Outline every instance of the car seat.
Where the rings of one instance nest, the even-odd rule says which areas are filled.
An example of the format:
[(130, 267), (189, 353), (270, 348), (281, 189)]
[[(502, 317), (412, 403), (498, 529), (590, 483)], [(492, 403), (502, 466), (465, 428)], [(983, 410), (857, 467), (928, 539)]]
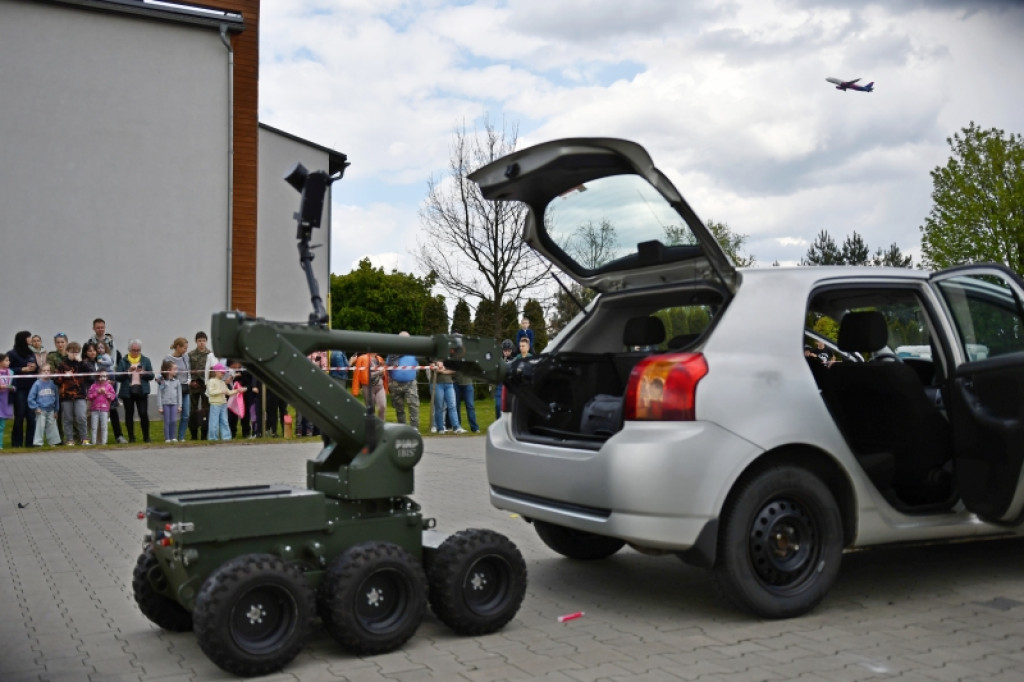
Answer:
[[(948, 421), (927, 397), (922, 383), (914, 370), (899, 361), (885, 362), (841, 362), (829, 367), (823, 386), (823, 395), (843, 435), (873, 481), (883, 490), (891, 476), (892, 490), (900, 500), (911, 505), (940, 503), (951, 494), (951, 478), (948, 468), (952, 458), (951, 432)], [(875, 353), (886, 347), (888, 332), (884, 316), (878, 311), (848, 312), (839, 323), (838, 348), (843, 351)]]
[(637, 316), (627, 320), (624, 327), (622, 339), (625, 350), (614, 354), (612, 359), (623, 390), (627, 385), (632, 369), (639, 361), (657, 351), (657, 347), (666, 339), (666, 333), (664, 325), (660, 318), (649, 316)]

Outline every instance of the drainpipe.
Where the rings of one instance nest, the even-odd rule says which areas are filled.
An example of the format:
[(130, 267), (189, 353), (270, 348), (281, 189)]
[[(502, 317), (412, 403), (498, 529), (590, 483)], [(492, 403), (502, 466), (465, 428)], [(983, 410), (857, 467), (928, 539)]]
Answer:
[(234, 126), (233, 115), (233, 99), (234, 53), (229, 39), (227, 35), (228, 28), (226, 24), (220, 24), (220, 38), (228, 52), (228, 157), (227, 190), (227, 228), (226, 299), (225, 310), (232, 310), (232, 284), (233, 236), (233, 175), (234, 149), (233, 130)]

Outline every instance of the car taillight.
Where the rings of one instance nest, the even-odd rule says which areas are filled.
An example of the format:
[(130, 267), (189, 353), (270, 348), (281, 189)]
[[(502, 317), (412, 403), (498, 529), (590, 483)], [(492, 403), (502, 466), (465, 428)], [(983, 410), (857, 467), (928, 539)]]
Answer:
[(624, 420), (686, 420), (691, 421), (695, 419), (696, 392), (697, 383), (708, 373), (708, 366), (702, 353), (676, 353), (648, 357), (636, 365), (631, 372), (626, 392), (624, 411)]

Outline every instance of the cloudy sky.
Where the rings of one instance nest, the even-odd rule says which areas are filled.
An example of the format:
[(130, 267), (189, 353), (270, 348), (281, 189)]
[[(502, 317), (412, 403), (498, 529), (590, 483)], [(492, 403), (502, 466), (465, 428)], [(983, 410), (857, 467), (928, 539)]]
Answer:
[[(366, 255), (376, 264), (420, 274), (413, 256), (428, 179), (445, 173), (453, 130), (464, 122), (471, 130), (485, 119), (519, 128), (519, 147), (566, 136), (619, 136), (641, 143), (703, 218), (721, 221), (748, 238), (745, 250), (762, 265), (797, 263), (822, 228), (839, 242), (856, 229), (873, 250), (894, 243), (920, 261), (920, 227), (931, 206), (931, 170), (950, 158), (946, 139), (973, 121), (980, 126), (1024, 134), (1024, 3), (1007, 0), (905, 0), (866, 5), (859, 0), (302, 0), (262, 0), (260, 117), (268, 124), (348, 154), (352, 164), (343, 181), (335, 185), (332, 272), (345, 273)], [(874, 93), (840, 92), (824, 81), (827, 76), (876, 82)]]

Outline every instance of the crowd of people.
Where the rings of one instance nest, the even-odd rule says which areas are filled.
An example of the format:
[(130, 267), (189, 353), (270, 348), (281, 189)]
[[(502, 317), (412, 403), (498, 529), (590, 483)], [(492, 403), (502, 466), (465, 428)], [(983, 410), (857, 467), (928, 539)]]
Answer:
[[(12, 350), (0, 354), (0, 449), (8, 421), (12, 422), (11, 446), (16, 448), (49, 445), (82, 445), (136, 442), (136, 420), (143, 442), (150, 442), (150, 399), (160, 414), (165, 442), (176, 443), (190, 440), (229, 440), (236, 437), (248, 438), (283, 435), (289, 420), (287, 403), (262, 385), (237, 359), (216, 357), (204, 332), (195, 333), (193, 350), (185, 337), (175, 338), (158, 366), (143, 352), (140, 339), (130, 339), (121, 353), (101, 317), (93, 321), (93, 334), (83, 342), (71, 340), (62, 332), (53, 336), (54, 350), (45, 350), (42, 337), (25, 330), (16, 333)], [(350, 360), (342, 350), (310, 354), (309, 359), (340, 381), (352, 380), (352, 393), (366, 400), (382, 420), (386, 418), (387, 398), (390, 394), (398, 422), (420, 426), (417, 372), (426, 369), (434, 407), (429, 426), (432, 433), (479, 433), (472, 378), (435, 360), (424, 366), (413, 355), (392, 355), (385, 359), (373, 352), (354, 354)], [(531, 354), (533, 338), (526, 319), (516, 341), (521, 355)], [(295, 434), (301, 436), (319, 435), (315, 425), (301, 415), (296, 415)], [(501, 344), (505, 362), (513, 360), (515, 345), (508, 338)], [(500, 417), (502, 387), (498, 385), (495, 397), (495, 418)], [(459, 418), (464, 405), (468, 431)]]
[[(42, 337), (26, 330), (16, 333), (12, 350), (0, 354), (0, 448), (8, 421), (12, 422), (10, 446), (81, 445), (136, 442), (136, 423), (142, 442), (150, 442), (150, 403), (152, 399), (163, 422), (164, 441), (172, 443), (184, 442), (189, 432), (192, 439), (228, 440), (241, 429), (242, 436), (263, 435), (263, 409), (254, 409), (259, 388), (237, 361), (217, 358), (209, 347), (207, 335), (201, 331), (195, 335), (196, 347), (190, 352), (187, 338), (176, 337), (158, 366), (142, 351), (142, 341), (132, 338), (121, 352), (101, 317), (93, 321), (93, 334), (81, 343), (60, 332), (53, 337), (54, 350), (45, 350)], [(268, 411), (274, 409), (275, 418), (283, 417), (287, 406), (268, 393)], [(229, 398), (240, 396), (232, 411), (228, 414)]]

